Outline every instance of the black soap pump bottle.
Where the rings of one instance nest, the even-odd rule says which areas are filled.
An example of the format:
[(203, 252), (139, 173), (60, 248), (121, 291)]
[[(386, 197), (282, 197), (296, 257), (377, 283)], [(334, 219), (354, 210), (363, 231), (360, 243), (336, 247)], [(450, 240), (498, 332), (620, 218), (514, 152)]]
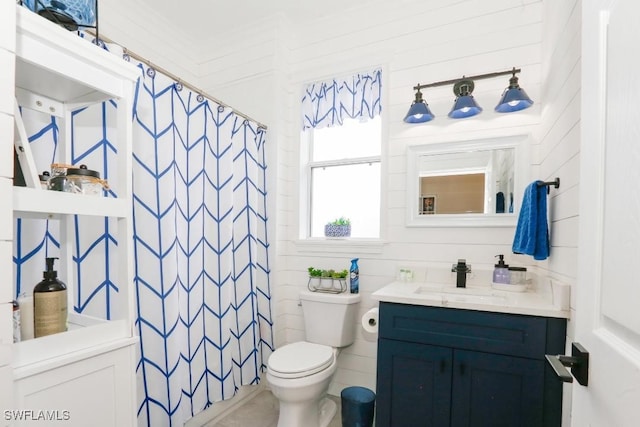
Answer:
[(36, 285), (33, 292), (34, 316), (34, 337), (36, 338), (66, 331), (67, 327), (67, 288), (65, 284), (57, 278), (57, 271), (54, 270), (54, 260), (57, 258), (46, 258), (46, 271), (43, 272), (43, 280)]

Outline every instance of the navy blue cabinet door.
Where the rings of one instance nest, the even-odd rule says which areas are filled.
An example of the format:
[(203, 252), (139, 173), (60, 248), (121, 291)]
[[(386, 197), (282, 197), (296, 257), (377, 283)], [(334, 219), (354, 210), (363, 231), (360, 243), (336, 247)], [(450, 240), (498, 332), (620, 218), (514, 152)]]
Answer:
[(453, 350), (448, 348), (379, 338), (378, 347), (376, 427), (444, 427), (450, 425), (452, 358)]
[(454, 350), (451, 427), (542, 427), (544, 407), (544, 362), (540, 360), (527, 359), (508, 356), (460, 350)]

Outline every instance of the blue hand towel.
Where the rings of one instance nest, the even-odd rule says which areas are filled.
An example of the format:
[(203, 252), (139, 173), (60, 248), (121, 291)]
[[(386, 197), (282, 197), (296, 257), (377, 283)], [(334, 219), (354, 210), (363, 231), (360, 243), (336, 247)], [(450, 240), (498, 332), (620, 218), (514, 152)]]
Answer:
[(527, 254), (533, 256), (535, 260), (545, 260), (549, 255), (549, 237), (547, 219), (547, 190), (546, 186), (538, 186), (539, 181), (535, 181), (526, 188), (520, 211), (513, 244), (512, 249), (514, 253)]

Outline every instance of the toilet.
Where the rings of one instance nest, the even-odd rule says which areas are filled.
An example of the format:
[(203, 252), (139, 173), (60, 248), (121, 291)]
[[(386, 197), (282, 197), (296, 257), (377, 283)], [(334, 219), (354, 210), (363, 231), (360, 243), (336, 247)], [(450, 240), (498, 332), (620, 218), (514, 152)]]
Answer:
[(300, 292), (306, 335), (306, 340), (285, 345), (274, 351), (268, 360), (267, 379), (273, 394), (279, 401), (279, 412), (278, 427), (326, 427), (334, 416), (337, 410), (336, 403), (325, 395), (337, 366), (337, 359), (340, 349), (353, 343), (355, 338), (360, 295), (347, 293), (335, 294), (306, 291)]

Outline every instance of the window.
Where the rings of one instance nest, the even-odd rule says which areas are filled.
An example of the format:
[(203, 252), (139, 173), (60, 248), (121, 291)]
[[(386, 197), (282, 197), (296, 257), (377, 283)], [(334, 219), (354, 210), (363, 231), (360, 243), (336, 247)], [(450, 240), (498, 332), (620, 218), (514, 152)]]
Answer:
[(380, 234), (381, 152), (381, 69), (310, 84), (306, 87), (302, 98), (303, 140), (305, 147), (303, 161), (305, 175), (301, 181), (306, 184), (307, 213), (304, 223), (307, 237), (324, 237), (324, 225), (340, 218), (349, 218), (351, 226), (351, 238), (378, 238)]
[(381, 131), (380, 116), (373, 119), (363, 122), (352, 119), (345, 120), (342, 126), (331, 127), (306, 131), (309, 148), (309, 155), (307, 171), (309, 193), (308, 198), (310, 216), (309, 237), (324, 237), (324, 224), (340, 217), (347, 217), (351, 222), (351, 238), (378, 238), (380, 233)]

